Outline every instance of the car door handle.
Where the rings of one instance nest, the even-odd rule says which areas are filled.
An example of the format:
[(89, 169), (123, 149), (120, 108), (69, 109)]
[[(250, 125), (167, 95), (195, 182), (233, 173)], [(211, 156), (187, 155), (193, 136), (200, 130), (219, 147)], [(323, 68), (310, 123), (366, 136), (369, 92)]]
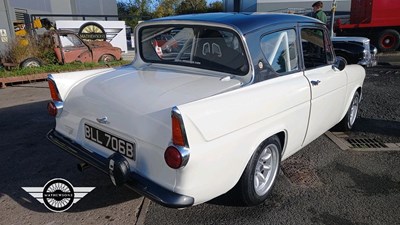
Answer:
[(312, 80), (311, 82), (312, 86), (318, 86), (321, 81), (319, 80), (314, 81), (316, 80)]

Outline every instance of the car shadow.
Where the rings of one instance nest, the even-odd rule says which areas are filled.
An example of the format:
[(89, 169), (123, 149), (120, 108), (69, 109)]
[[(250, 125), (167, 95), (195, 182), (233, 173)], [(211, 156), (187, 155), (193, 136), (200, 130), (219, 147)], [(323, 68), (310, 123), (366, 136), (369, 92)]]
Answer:
[(353, 131), (359, 132), (372, 133), (384, 135), (389, 136), (400, 137), (400, 122), (396, 121), (382, 120), (378, 119), (364, 118), (358, 118), (355, 124), (354, 123)]
[(0, 174), (0, 198), (3, 206), (8, 207), (12, 207), (12, 203), (7, 203), (7, 198), (10, 198), (23, 207), (36, 212), (51, 212), (28, 193), (21, 188), (24, 187), (43, 187), (50, 180), (54, 178), (62, 178), (67, 180), (75, 187), (95, 187), (95, 189), (89, 193), (76, 204), (68, 210), (72, 212), (80, 212), (109, 206), (141, 198), (141, 196), (126, 187), (114, 187), (109, 177), (101, 172), (93, 168), (89, 168), (84, 173), (77, 171), (77, 160), (47, 140), (46, 136), (47, 132), (55, 126), (54, 118), (50, 117), (47, 113), (46, 105), (48, 101), (32, 103), (4, 108), (0, 108), (0, 163), (1, 167)]

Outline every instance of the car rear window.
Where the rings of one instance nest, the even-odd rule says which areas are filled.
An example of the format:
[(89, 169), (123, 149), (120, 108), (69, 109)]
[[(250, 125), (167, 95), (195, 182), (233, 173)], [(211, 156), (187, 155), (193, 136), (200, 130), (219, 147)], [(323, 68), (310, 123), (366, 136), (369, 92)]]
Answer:
[(139, 51), (142, 58), (145, 62), (172, 64), (194, 67), (212, 70), (229, 73), (237, 75), (246, 75), (249, 70), (248, 61), (241, 42), (237, 34), (230, 30), (216, 27), (192, 26), (151, 26), (149, 27), (143, 27), (139, 32), (139, 43), (140, 41)]

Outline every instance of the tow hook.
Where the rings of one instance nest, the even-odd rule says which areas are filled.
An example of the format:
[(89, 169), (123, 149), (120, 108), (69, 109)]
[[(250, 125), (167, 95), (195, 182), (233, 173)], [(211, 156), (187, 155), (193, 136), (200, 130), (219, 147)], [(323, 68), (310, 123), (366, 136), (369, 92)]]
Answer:
[(129, 170), (129, 164), (127, 160), (121, 155), (117, 153), (115, 153), (109, 157), (109, 173), (112, 183), (116, 186), (120, 186), (124, 184), (128, 180), (130, 168)]

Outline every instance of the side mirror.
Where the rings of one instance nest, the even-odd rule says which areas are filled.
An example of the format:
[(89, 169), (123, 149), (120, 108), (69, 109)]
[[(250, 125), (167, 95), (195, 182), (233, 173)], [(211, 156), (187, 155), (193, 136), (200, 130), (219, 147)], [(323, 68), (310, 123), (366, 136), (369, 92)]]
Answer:
[(347, 61), (343, 58), (339, 56), (335, 58), (337, 59), (336, 60), (334, 64), (333, 65), (333, 69), (341, 71), (346, 67), (347, 63)]

